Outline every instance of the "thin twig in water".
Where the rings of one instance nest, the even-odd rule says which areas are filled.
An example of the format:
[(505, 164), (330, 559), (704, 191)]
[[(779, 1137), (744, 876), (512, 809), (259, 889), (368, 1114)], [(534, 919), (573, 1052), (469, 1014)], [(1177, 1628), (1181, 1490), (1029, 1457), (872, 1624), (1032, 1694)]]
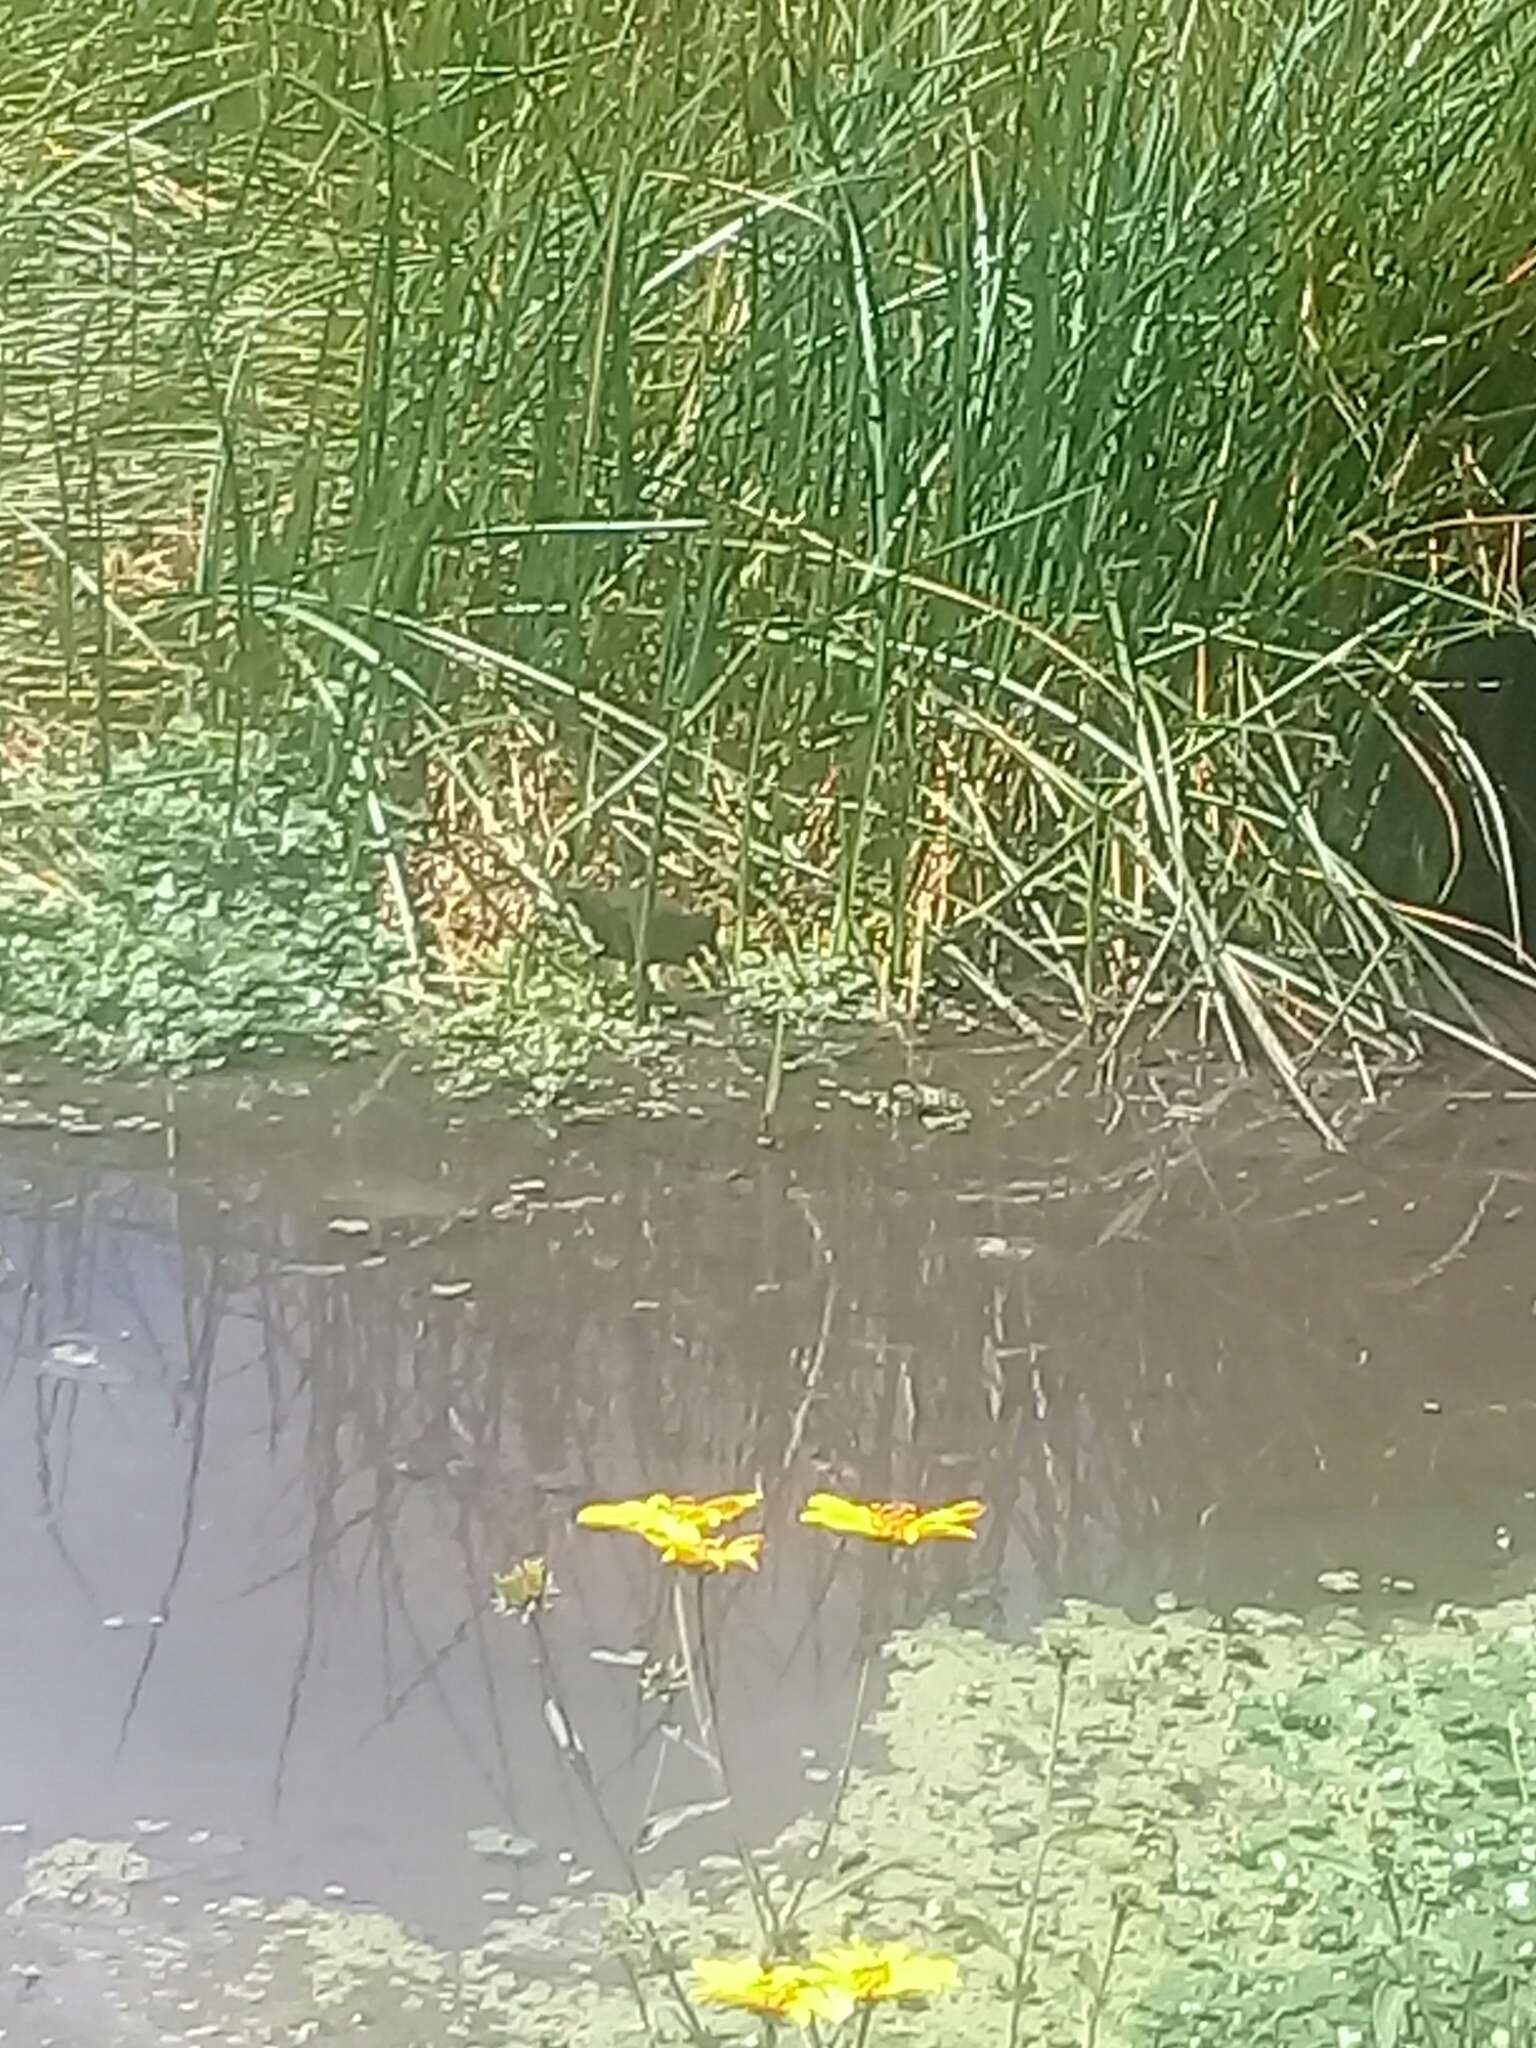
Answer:
[(1390, 1291), (1412, 1291), (1439, 1277), (1464, 1254), (1475, 1236), (1500, 1185), (1502, 1176), (1494, 1172), (1464, 1227), (1448, 1247), (1421, 1270), (1404, 1281), (1390, 1284)]

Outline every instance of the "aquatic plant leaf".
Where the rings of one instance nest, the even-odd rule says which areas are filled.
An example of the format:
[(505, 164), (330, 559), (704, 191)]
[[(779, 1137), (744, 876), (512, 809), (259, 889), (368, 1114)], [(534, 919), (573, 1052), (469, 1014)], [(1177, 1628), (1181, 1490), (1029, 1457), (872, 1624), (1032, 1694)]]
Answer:
[(1379, 1986), (1372, 2002), (1372, 2030), (1375, 2048), (1396, 2048), (1413, 2003), (1412, 1987), (1398, 1982)]
[(536, 1860), (542, 1853), (540, 1844), (531, 1837), (491, 1825), (468, 1828), (466, 1835), (468, 1845), (475, 1854), (490, 1859), (522, 1864)]

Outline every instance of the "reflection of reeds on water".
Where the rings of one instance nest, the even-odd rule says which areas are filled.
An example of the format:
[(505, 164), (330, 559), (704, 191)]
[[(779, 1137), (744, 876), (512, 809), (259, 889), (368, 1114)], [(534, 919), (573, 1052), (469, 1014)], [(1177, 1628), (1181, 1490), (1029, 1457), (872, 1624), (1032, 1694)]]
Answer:
[[(447, 1630), (413, 1619), (400, 1552), (419, 1524), (450, 1531), (466, 1587), (481, 1588), (507, 1553), (545, 1547), (611, 1447), (628, 1445), (637, 1471), (778, 1471), (786, 1497), (825, 1480), (885, 1498), (937, 1492), (950, 1473), (930, 1452), (966, 1444), (965, 1477), (994, 1504), (996, 1534), (983, 1539), (986, 1570), (1000, 1563), (1007, 1529), (1049, 1598), (1058, 1532), (1111, 1512), (1110, 1541), (1127, 1542), (1146, 1490), (1146, 1452), (1105, 1464), (1107, 1414), (1097, 1400), (1055, 1398), (1049, 1349), (1032, 1338), (1043, 1301), (1072, 1276), (1000, 1280), (944, 1235), (919, 1187), (898, 1206), (873, 1200), (884, 1148), (871, 1157), (824, 1148), (812, 1212), (788, 1195), (781, 1162), (764, 1154), (746, 1185), (705, 1172), (685, 1178), (668, 1158), (568, 1154), (551, 1182), (551, 1205), (470, 1238), (457, 1255), (474, 1287), (469, 1302), (433, 1301), (431, 1253), (389, 1254), (388, 1264), (321, 1273), (290, 1270), (315, 1263), (316, 1219), (270, 1184), (227, 1220), (240, 1292), (261, 1326), (270, 1449), (303, 1442), (308, 1534), (269, 1573), (301, 1577), (311, 1641), (327, 1597), (345, 1598), (340, 1570), (367, 1568), (417, 1667), (384, 1702), (391, 1712), (468, 1645), (481, 1664), (483, 1693), (494, 1694), (494, 1669), (467, 1607)], [(862, 1559), (840, 1578), (837, 1597), (868, 1610), (874, 1636), (920, 1613), (927, 1595)], [(220, 1296), (199, 1270), (211, 1222), (183, 1204), (185, 1321), (192, 1332), (217, 1328)], [(979, 1387), (968, 1350), (990, 1377)]]
[[(510, 1824), (556, 1783), (538, 1704), (487, 1613), (492, 1574), (516, 1556), (549, 1556), (565, 1594), (560, 1627), (581, 1643), (566, 1702), (623, 1845), (660, 1812), (708, 1803), (709, 1784), (651, 1790), (678, 1707), (583, 1659), (623, 1627), (622, 1646), (664, 1660), (676, 1637), (668, 1588), (650, 1558), (575, 1548), (568, 1527), (576, 1503), (627, 1485), (711, 1486), (763, 1475), (765, 1546), (761, 1584), (713, 1583), (694, 1674), (723, 1747), (778, 1744), (779, 1798), (799, 1799), (793, 1749), (844, 1727), (871, 1648), (947, 1601), (1018, 1633), (1065, 1592), (1151, 1594), (1167, 1577), (1170, 1534), (1246, 1506), (1267, 1484), (1325, 1502), (1350, 1461), (1412, 1448), (1365, 1375), (1340, 1371), (1366, 1342), (1423, 1344), (1500, 1241), (1486, 1232), (1411, 1299), (1361, 1290), (1369, 1247), (1348, 1166), (1276, 1158), (1239, 1114), (1211, 1126), (1133, 1100), (1110, 1138), (1067, 1099), (1011, 1110), (1004, 1070), (986, 1061), (956, 1072), (1004, 1108), (968, 1133), (915, 1140), (869, 1118), (798, 1129), (792, 1088), (780, 1108), (782, 1152), (755, 1147), (751, 1118), (543, 1137), (491, 1127), (450, 1151), (440, 1129), (388, 1124), (390, 1155), (413, 1132), (429, 1190), (542, 1180), (543, 1192), (411, 1249), (412, 1229), (337, 1237), (303, 1152), (250, 1172), (241, 1119), (211, 1103), (159, 1188), (45, 1160), (3, 1221), (3, 1250), (21, 1284), (0, 1296), (0, 1323), (35, 1419), (34, 1496), (50, 1540), (89, 1588), (98, 1564), (75, 1543), (68, 1459), (79, 1419), (127, 1403), (138, 1422), (159, 1413), (181, 1459), (169, 1557), (177, 1574), (198, 1551), (207, 1447), (248, 1435), (255, 1412), (273, 1478), (248, 1587), (291, 1602), (290, 1666), (272, 1775), (276, 1794), (327, 1654), (371, 1631), (378, 1705), (361, 1742), (415, 1711)], [(797, 1507), (815, 1492), (870, 1502), (987, 1500), (976, 1544), (893, 1561), (881, 1545), (790, 1543)], [(28, 1362), (55, 1332), (94, 1323), (136, 1330), (133, 1389), (36, 1376)], [(367, 1120), (348, 1136), (357, 1206), (367, 1215)], [(691, 1853), (692, 1820), (656, 1842), (657, 1862)], [(1419, 1217), (1450, 1199), (1425, 1179)], [(301, 1112), (327, 1133), (323, 1094)]]

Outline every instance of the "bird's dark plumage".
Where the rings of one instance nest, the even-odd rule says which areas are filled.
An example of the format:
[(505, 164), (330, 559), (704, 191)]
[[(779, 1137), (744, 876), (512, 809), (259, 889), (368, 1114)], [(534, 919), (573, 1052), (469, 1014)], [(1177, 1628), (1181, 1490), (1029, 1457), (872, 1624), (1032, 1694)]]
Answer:
[[(634, 962), (645, 893), (635, 886), (604, 887), (581, 885), (569, 887), (563, 893), (604, 954), (629, 963)], [(719, 917), (716, 911), (692, 911), (659, 893), (654, 896), (645, 935), (646, 964), (681, 965), (714, 946), (718, 937)]]

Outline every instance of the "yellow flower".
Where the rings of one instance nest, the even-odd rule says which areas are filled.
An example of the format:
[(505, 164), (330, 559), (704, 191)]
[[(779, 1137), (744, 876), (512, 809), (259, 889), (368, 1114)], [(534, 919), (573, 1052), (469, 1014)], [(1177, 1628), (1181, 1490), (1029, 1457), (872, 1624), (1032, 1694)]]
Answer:
[(855, 2005), (867, 2006), (885, 2001), (925, 1997), (953, 1988), (959, 1974), (957, 1965), (950, 1957), (917, 1954), (900, 1944), (876, 1946), (858, 1943), (817, 1952), (811, 1966), (827, 1984), (843, 1991)]
[(719, 1572), (735, 1567), (757, 1571), (764, 1538), (759, 1532), (727, 1538), (700, 1536), (680, 1523), (671, 1533), (644, 1531), (647, 1540), (660, 1551), (663, 1562)]
[(682, 1519), (691, 1521), (705, 1533), (711, 1533), (737, 1520), (761, 1504), (762, 1493), (754, 1490), (699, 1499), (686, 1495), (673, 1497), (670, 1504), (671, 1511)]
[(801, 2025), (824, 2018), (836, 2024), (854, 2009), (852, 1994), (826, 1979), (817, 1968), (790, 1963), (763, 1963), (751, 1958), (698, 1960), (694, 1965), (697, 1994), (705, 2002), (736, 2007), (769, 2018), (784, 2018)]
[(577, 1524), (591, 1528), (619, 1530), (639, 1535), (661, 1554), (663, 1562), (722, 1572), (735, 1566), (756, 1571), (763, 1540), (759, 1533), (723, 1538), (713, 1533), (760, 1503), (760, 1493), (741, 1493), (701, 1499), (657, 1493), (642, 1499), (588, 1505), (577, 1512)]
[(703, 2002), (737, 2007), (768, 2018), (785, 2019), (803, 2025), (821, 2019), (837, 2024), (857, 2009), (883, 2002), (927, 1997), (954, 1987), (959, 1968), (951, 1958), (916, 1954), (901, 1944), (876, 1946), (856, 1943), (820, 1951), (807, 1962), (761, 1962), (752, 1958), (699, 1960), (694, 1965), (697, 1992)]
[(504, 1614), (516, 1613), (526, 1618), (535, 1611), (549, 1604), (557, 1592), (543, 1557), (532, 1556), (521, 1559), (506, 1572), (493, 1575), (494, 1602), (497, 1612)]
[(761, 1492), (744, 1492), (699, 1499), (689, 1495), (673, 1496), (658, 1492), (644, 1498), (608, 1503), (591, 1503), (577, 1511), (576, 1522), (583, 1527), (620, 1530), (645, 1535), (664, 1520), (688, 1523), (698, 1535), (707, 1535), (735, 1521), (761, 1503)]
[(928, 1540), (946, 1539), (975, 1541), (975, 1532), (971, 1525), (987, 1511), (981, 1501), (963, 1500), (925, 1509), (906, 1502), (861, 1502), (826, 1493), (815, 1493), (807, 1500), (800, 1516), (800, 1522), (842, 1535), (854, 1535), (896, 1546), (913, 1546)]

